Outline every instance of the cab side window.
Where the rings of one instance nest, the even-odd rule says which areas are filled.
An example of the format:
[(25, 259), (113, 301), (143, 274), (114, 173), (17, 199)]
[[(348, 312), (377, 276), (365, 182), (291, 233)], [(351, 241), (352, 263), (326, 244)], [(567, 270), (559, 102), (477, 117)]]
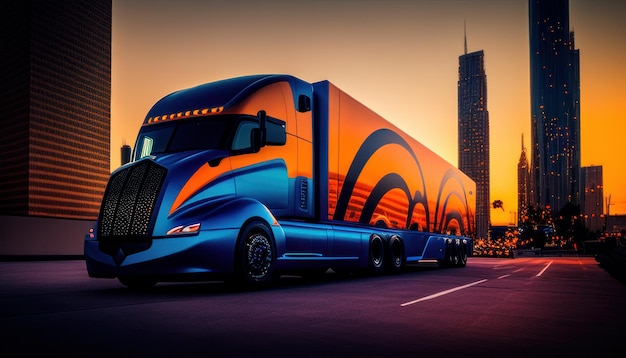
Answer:
[[(251, 138), (253, 129), (259, 128), (258, 122), (253, 120), (242, 120), (238, 125), (235, 132), (232, 143), (231, 150), (238, 151), (249, 149), (252, 147), (252, 140)], [(278, 146), (286, 144), (286, 131), (285, 122), (274, 119), (268, 119), (266, 123), (266, 145), (271, 145)]]
[(238, 126), (235, 133), (233, 140), (231, 149), (234, 151), (247, 149), (251, 147), (251, 133), (254, 128), (258, 128), (258, 123), (251, 121), (241, 121)]
[(266, 128), (266, 141), (268, 145), (285, 145), (286, 141), (286, 127), (284, 122), (271, 119), (267, 121)]

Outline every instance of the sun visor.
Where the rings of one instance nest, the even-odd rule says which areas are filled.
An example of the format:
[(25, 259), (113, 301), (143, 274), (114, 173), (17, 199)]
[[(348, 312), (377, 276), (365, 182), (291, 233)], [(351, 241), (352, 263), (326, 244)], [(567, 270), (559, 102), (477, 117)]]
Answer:
[(286, 75), (251, 75), (213, 82), (174, 92), (164, 97), (153, 106), (148, 113), (144, 121), (144, 125), (162, 121), (197, 116), (207, 115), (211, 113), (218, 113), (234, 105), (255, 91), (272, 83), (283, 81), (294, 82), (296, 78)]

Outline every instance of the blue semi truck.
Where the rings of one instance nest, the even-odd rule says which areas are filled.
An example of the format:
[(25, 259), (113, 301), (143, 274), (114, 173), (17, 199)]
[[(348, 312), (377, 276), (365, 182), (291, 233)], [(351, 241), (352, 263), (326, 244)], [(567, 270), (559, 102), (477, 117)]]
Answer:
[(472, 239), (475, 228), (475, 183), (456, 168), (328, 81), (309, 83), (289, 75), (252, 75), (212, 82), (172, 93), (159, 100), (148, 112), (136, 140), (131, 161), (113, 172), (107, 185), (96, 224), (85, 237), (84, 251), (88, 275), (95, 278), (116, 278), (127, 287), (150, 287), (158, 282), (225, 279), (251, 286), (264, 286), (283, 273), (346, 272), (360, 270), (377, 273), (401, 271), (407, 264), (438, 263), (443, 266), (464, 267), (472, 251)]

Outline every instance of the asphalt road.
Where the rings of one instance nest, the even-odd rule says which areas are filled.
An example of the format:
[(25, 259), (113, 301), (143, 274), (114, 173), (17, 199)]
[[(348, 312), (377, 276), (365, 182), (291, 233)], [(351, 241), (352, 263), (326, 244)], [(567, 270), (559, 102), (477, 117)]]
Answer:
[(607, 274), (592, 257), (506, 259), (470, 258), (464, 269), (418, 268), (393, 276), (343, 278), (330, 273), (314, 283), (298, 277), (283, 277), (273, 286), (260, 291), (244, 292), (234, 290), (220, 282), (160, 284), (147, 292), (130, 291), (114, 280), (89, 278), (82, 260), (31, 262), (0, 262), (0, 356), (158, 357), (229, 356), (340, 357), (353, 356), (366, 357), (479, 356), (483, 357), (626, 356), (626, 286)]

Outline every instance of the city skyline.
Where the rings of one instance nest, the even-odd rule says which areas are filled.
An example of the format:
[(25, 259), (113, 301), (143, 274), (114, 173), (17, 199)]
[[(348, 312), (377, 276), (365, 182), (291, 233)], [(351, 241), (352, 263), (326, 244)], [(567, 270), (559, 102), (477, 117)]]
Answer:
[[(505, 225), (515, 219), (517, 208), (517, 167), (520, 135), (530, 138), (530, 107), (528, 29), (528, 1), (414, 1), (365, 2), (361, 1), (293, 3), (282, 1), (258, 2), (169, 2), (121, 1), (113, 0), (113, 21), (111, 139), (111, 170), (120, 166), (119, 148), (124, 144), (132, 145), (142, 121), (153, 103), (171, 91), (225, 78), (256, 73), (289, 73), (310, 82), (327, 79), (335, 83), (355, 98), (402, 129), (451, 163), (457, 166), (457, 99), (458, 57), (463, 54), (464, 21), (467, 27), (468, 52), (484, 50), (486, 75), (489, 79), (491, 142), (491, 200), (503, 200), (504, 209), (492, 210), (492, 225)], [(615, 154), (620, 152), (620, 133), (625, 128), (626, 110), (626, 5), (616, 1), (587, 2), (570, 0), (570, 28), (576, 32), (576, 45), (581, 57), (581, 100), (582, 166), (602, 165), (604, 169), (604, 194), (612, 196), (611, 214), (626, 213), (626, 193), (619, 175), (626, 163)]]

